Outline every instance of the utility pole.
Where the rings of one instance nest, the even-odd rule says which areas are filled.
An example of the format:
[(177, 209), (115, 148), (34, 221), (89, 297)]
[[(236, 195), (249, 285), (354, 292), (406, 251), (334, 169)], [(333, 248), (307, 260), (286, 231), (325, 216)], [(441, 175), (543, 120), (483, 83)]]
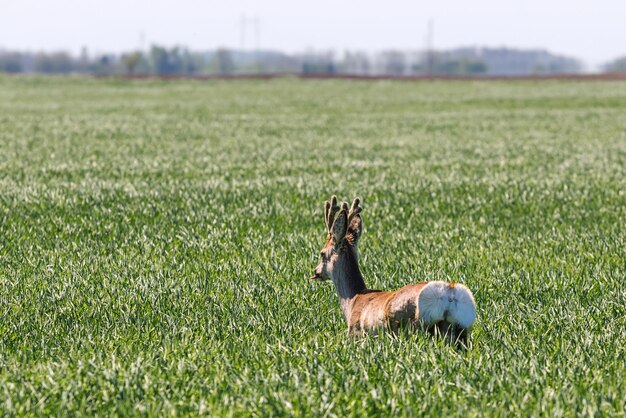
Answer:
[(260, 36), (261, 30), (260, 25), (261, 25), (259, 17), (256, 15), (253, 17), (248, 17), (243, 13), (240, 18), (240, 47), (243, 51), (246, 47), (246, 36), (249, 24), (251, 28), (254, 39), (254, 43), (253, 47), (257, 50), (260, 49)]
[(434, 54), (434, 22), (432, 18), (428, 21), (427, 44), (427, 71), (428, 75), (433, 75), (434, 71), (434, 63), (435, 59)]
[[(253, 43), (251, 46), (253, 49), (253, 56), (254, 60), (258, 59), (257, 54), (260, 49), (261, 43), (261, 22), (257, 14), (252, 17), (247, 17), (246, 14), (242, 13), (240, 19), (240, 48), (242, 52), (246, 50), (246, 36), (248, 28), (250, 24), (253, 38)], [(254, 62), (254, 66), (258, 68), (258, 63)]]
[(255, 48), (257, 51), (260, 50), (261, 41), (260, 36), (261, 38), (261, 23), (259, 18), (257, 14), (253, 20), (253, 21), (255, 37)]
[(245, 42), (246, 28), (247, 20), (245, 14), (242, 13), (240, 20), (240, 46), (241, 50), (245, 50)]

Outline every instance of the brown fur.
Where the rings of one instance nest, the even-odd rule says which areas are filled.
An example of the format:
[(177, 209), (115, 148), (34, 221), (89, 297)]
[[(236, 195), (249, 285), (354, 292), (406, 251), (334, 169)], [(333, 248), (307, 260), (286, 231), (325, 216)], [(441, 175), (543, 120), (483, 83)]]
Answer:
[[(362, 293), (355, 295), (351, 302), (350, 316), (348, 320), (349, 332), (353, 334), (376, 328), (380, 326), (396, 332), (403, 326), (417, 327), (419, 315), (418, 308), (416, 304), (420, 292), (427, 282), (420, 283), (408, 285), (394, 291), (383, 291), (367, 289)], [(374, 318), (380, 318), (378, 326), (371, 320)]]

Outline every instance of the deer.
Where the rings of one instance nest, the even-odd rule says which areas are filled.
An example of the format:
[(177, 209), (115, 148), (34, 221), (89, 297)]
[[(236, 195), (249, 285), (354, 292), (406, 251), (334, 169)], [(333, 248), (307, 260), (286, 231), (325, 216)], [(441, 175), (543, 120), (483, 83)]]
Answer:
[(333, 195), (324, 205), (324, 214), (327, 233), (326, 241), (320, 253), (321, 260), (314, 270), (311, 280), (320, 281), (332, 281), (339, 299), (341, 310), (348, 326), (348, 335), (376, 334), (384, 330), (389, 330), (396, 336), (401, 329), (423, 330), (433, 335), (439, 336), (456, 345), (466, 344), (469, 332), (476, 318), (476, 306), (472, 292), (464, 285), (452, 282), (436, 281), (428, 281), (410, 284), (393, 291), (374, 290), (367, 287), (359, 266), (359, 252), (358, 248), (363, 228), (361, 214), (361, 198), (355, 198), (349, 209), (347, 201), (338, 206), (337, 196)]

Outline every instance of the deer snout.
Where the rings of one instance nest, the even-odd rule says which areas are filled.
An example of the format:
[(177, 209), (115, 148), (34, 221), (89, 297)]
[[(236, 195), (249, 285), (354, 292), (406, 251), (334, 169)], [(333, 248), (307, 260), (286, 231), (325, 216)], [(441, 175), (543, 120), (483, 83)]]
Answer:
[(308, 279), (313, 280), (323, 280), (323, 265), (321, 262), (314, 270), (313, 275)]

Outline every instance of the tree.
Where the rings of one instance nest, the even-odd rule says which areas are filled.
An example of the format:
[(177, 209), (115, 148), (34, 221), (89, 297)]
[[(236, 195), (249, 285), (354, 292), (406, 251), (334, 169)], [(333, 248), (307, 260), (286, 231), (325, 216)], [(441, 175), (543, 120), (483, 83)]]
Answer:
[(406, 58), (405, 54), (401, 51), (395, 51), (384, 51), (381, 56), (383, 63), (384, 74), (397, 75), (403, 75), (407, 67)]
[(0, 72), (18, 73), (23, 71), (22, 59), (22, 54), (15, 52), (10, 52), (6, 53), (0, 53)]
[(96, 74), (103, 75), (109, 75), (115, 72), (116, 68), (115, 67), (115, 57), (108, 55), (102, 55), (95, 58), (90, 67), (90, 71)]
[(626, 72), (626, 57), (622, 57), (617, 59), (616, 59), (604, 65), (604, 71), (609, 72)]
[(346, 51), (342, 60), (339, 65), (339, 72), (350, 74), (368, 74), (370, 70), (370, 64), (368, 56), (364, 53), (360, 52), (354, 52)]
[(226, 75), (233, 74), (235, 70), (235, 66), (232, 57), (231, 51), (221, 48), (216, 51), (214, 58), (214, 65), (218, 73), (222, 75)]
[(150, 51), (150, 55), (152, 63), (154, 70), (157, 74), (167, 74), (173, 72), (171, 66), (168, 51), (164, 48), (159, 46), (153, 45)]
[(133, 74), (141, 62), (142, 58), (141, 52), (137, 51), (122, 55), (121, 59), (128, 74)]
[(452, 75), (475, 75), (487, 73), (487, 65), (482, 61), (466, 58), (462, 58), (460, 59), (448, 59), (437, 62), (434, 68), (434, 72), (437, 74)]
[[(202, 60), (200, 55), (191, 53), (188, 49), (180, 47), (174, 47), (170, 49), (154, 45), (151, 49), (150, 54), (150, 58), (154, 71), (158, 74), (192, 74), (196, 72), (200, 69)], [(139, 63), (142, 62), (140, 58)]]
[(66, 52), (58, 52), (49, 54), (41, 53), (36, 55), (34, 63), (34, 69), (36, 72), (49, 73), (70, 73), (74, 68), (74, 64), (72, 59)]

